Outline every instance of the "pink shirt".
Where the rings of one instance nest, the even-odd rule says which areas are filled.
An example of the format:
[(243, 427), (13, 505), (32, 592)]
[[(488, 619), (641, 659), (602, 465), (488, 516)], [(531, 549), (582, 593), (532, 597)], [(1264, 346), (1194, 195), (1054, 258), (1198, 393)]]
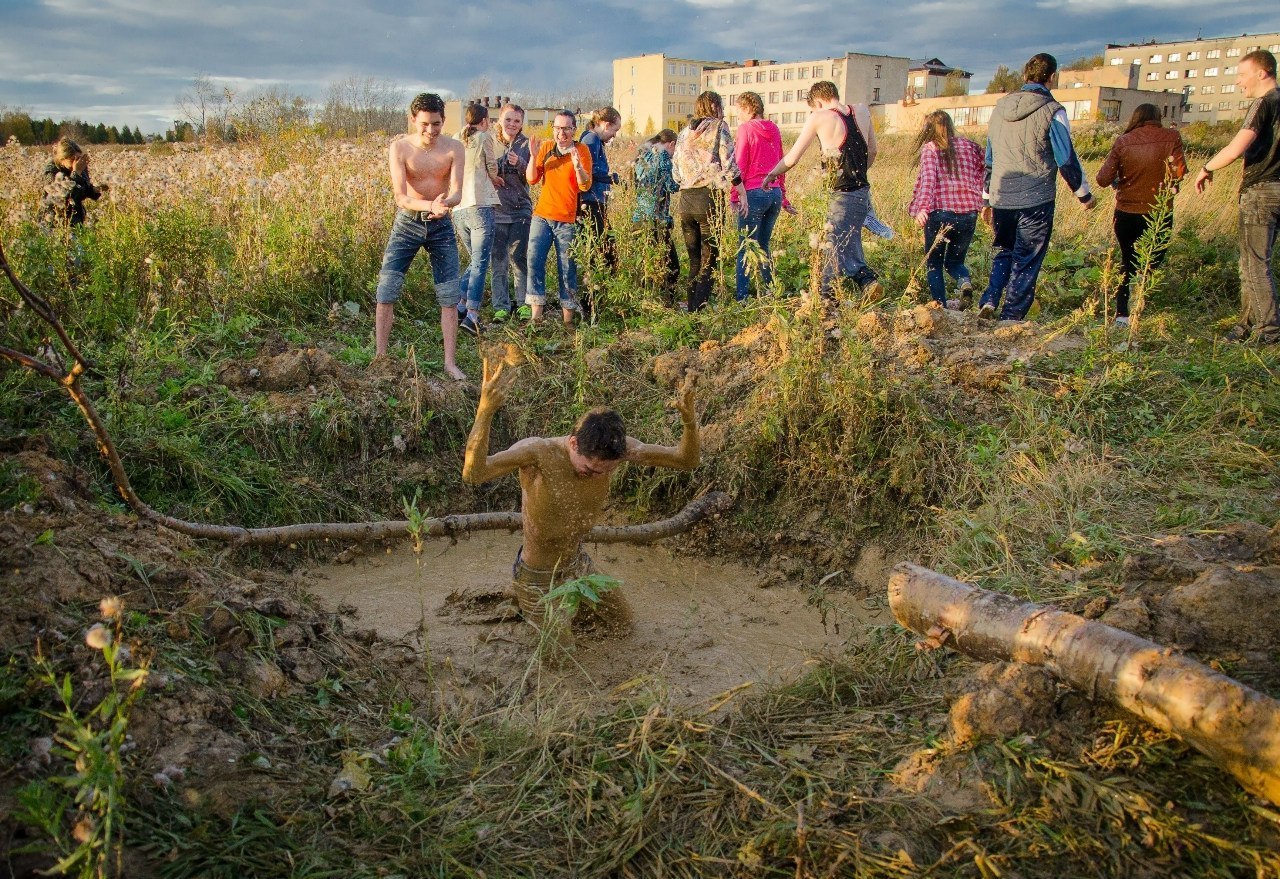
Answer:
[[(760, 189), (764, 178), (777, 164), (784, 154), (779, 129), (775, 123), (766, 119), (756, 118), (743, 123), (736, 129), (735, 156), (740, 171), (745, 190)], [(781, 189), (784, 203), (788, 203), (784, 175), (777, 178), (775, 185)], [(732, 198), (736, 203), (736, 190)]]

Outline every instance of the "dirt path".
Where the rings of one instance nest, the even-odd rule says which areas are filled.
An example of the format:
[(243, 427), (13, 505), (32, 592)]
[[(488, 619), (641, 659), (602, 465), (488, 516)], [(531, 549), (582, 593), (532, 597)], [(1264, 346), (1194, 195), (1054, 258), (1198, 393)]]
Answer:
[(762, 573), (747, 567), (702, 559), (676, 558), (667, 547), (587, 546), (601, 571), (622, 580), (621, 591), (635, 614), (631, 633), (589, 640), (580, 636), (573, 666), (550, 677), (530, 664), (534, 648), (533, 629), (515, 617), (515, 606), (506, 596), (512, 559), (520, 543), (520, 535), (484, 534), (451, 545), (428, 544), (420, 563), (408, 548), (307, 572), (309, 587), (330, 610), (346, 604), (357, 609), (360, 624), (389, 639), (403, 639), (428, 653), (436, 680), (452, 682), (464, 691), (479, 687), (498, 695), (530, 682), (556, 684), (582, 694), (638, 686), (638, 678), (665, 688), (677, 702), (714, 702), (717, 695), (747, 682), (775, 682), (795, 676), (810, 656), (841, 648), (853, 630), (888, 620), (888, 614), (842, 594), (828, 610), (825, 629), (819, 610), (806, 602), (806, 592), (786, 586), (761, 588)]

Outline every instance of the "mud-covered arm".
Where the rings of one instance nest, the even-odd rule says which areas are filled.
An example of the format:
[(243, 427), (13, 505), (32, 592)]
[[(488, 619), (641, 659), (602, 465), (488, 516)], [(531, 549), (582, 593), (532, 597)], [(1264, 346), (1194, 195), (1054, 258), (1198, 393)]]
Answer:
[(480, 401), (477, 408), (476, 419), (466, 445), (462, 475), (465, 483), (480, 484), (507, 475), (534, 461), (534, 440), (528, 439), (520, 440), (507, 449), (492, 455), (488, 454), (490, 428), (493, 417), (505, 401), (507, 392), (514, 380), (514, 372), (504, 361), (485, 358)]
[(686, 470), (695, 468), (700, 460), (700, 434), (694, 394), (697, 376), (691, 372), (686, 378), (674, 405), (681, 415), (683, 430), (678, 445), (674, 447), (643, 443), (629, 436), (626, 461), (647, 466), (658, 466)]

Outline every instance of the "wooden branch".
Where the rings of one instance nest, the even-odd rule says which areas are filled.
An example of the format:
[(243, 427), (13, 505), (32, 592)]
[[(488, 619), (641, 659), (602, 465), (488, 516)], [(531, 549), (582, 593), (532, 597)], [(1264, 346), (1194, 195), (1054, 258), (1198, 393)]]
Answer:
[(77, 347), (73, 342), (48, 302), (18, 278), (7, 259), (3, 246), (0, 244), (0, 269), (25, 303), (43, 320), (53, 329), (74, 361), (83, 369), (89, 365)]
[(1091, 696), (1106, 698), (1161, 729), (1173, 733), (1224, 767), (1249, 791), (1280, 805), (1280, 703), (1166, 647), (1103, 624), (1002, 594), (981, 590), (922, 567), (903, 562), (895, 568), (889, 584), (889, 603), (899, 624), (928, 637), (924, 646), (935, 647), (944, 642), (966, 655), (983, 660), (1004, 660), (1043, 665), (1061, 679)]

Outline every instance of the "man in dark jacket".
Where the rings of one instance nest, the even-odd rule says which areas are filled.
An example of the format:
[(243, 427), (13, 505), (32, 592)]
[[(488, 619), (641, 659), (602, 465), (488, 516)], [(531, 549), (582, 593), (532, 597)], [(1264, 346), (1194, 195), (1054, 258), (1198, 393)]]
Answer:
[(996, 251), (988, 286), (981, 299), (979, 317), (993, 318), (1005, 298), (1001, 319), (1023, 320), (1033, 303), (1035, 286), (1052, 232), (1058, 173), (1088, 210), (1096, 205), (1072, 143), (1065, 108), (1053, 98), (1047, 85), (1058, 70), (1054, 56), (1043, 53), (1033, 56), (1023, 68), (1024, 88), (1001, 98), (993, 109), (988, 132), (983, 216), (992, 224)]
[(1280, 91), (1277, 87), (1277, 61), (1271, 52), (1259, 49), (1244, 55), (1238, 66), (1237, 87), (1242, 94), (1254, 100), (1239, 131), (1230, 143), (1205, 163), (1195, 180), (1196, 192), (1202, 192), (1214, 173), (1243, 156), (1244, 166), (1240, 194), (1240, 269), (1242, 305), (1240, 321), (1227, 335), (1228, 340), (1241, 341), (1251, 338), (1257, 344), (1280, 344), (1280, 312), (1272, 266), (1272, 256), (1280, 222)]

